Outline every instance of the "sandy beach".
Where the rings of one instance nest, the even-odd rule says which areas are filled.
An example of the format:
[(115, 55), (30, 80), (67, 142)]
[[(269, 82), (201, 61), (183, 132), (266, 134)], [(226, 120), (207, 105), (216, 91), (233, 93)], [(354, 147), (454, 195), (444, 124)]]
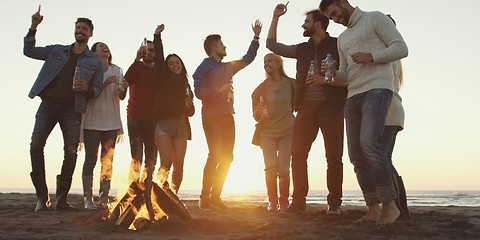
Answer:
[[(50, 211), (39, 213), (33, 213), (37, 197), (33, 194), (0, 193), (0, 239), (160, 239), (480, 239), (480, 207), (410, 207), (412, 215), (398, 219), (396, 223), (380, 228), (372, 223), (354, 222), (365, 213), (365, 208), (357, 206), (342, 206), (342, 215), (338, 217), (329, 217), (325, 215), (326, 205), (308, 205), (306, 212), (291, 214), (266, 211), (266, 203), (226, 202), (230, 209), (222, 210), (200, 210), (197, 205), (198, 201), (184, 201), (193, 217), (191, 221), (183, 221), (176, 217), (155, 222), (147, 229), (138, 231), (122, 229), (105, 221), (109, 211), (90, 211), (64, 212)], [(71, 194), (69, 198), (72, 205), (79, 207), (83, 206), (82, 196)]]

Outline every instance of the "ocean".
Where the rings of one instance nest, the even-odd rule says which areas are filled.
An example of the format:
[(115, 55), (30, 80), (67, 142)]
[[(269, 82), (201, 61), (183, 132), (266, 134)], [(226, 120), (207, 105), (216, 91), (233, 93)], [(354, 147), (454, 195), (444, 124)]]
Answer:
[[(407, 191), (407, 201), (409, 206), (457, 206), (480, 207), (480, 191), (419, 191), (416, 190), (412, 191)], [(222, 198), (226, 201), (262, 202), (267, 202), (266, 190), (255, 190), (241, 193), (236, 193), (225, 191), (222, 194)], [(344, 190), (343, 197), (343, 205), (363, 206), (365, 205), (361, 191), (348, 190)], [(328, 192), (324, 190), (311, 190), (307, 198), (307, 203), (312, 204), (326, 204), (326, 197)], [(197, 200), (201, 190), (185, 190), (181, 189), (179, 193), (180, 200)], [(34, 188), (29, 189), (0, 189), (0, 193), (34, 193)], [(69, 192), (76, 194), (82, 194), (82, 189), (73, 189)], [(110, 194), (114, 196), (119, 194), (114, 188)], [(95, 193), (99, 191), (94, 188)]]

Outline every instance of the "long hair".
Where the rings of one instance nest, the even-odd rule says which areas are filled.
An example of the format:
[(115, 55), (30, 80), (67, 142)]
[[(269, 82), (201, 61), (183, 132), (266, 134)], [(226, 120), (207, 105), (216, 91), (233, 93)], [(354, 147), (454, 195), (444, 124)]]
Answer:
[[(289, 78), (285, 72), (284, 68), (283, 61), (282, 57), (276, 54), (272, 53), (267, 53), (264, 58), (266, 58), (268, 56), (272, 56), (275, 60), (276, 62), (280, 64), (279, 72), (281, 76)], [(268, 72), (267, 74), (266, 72), (266, 78), (270, 77), (269, 76)]]
[(188, 76), (183, 60), (176, 54), (169, 54), (166, 58), (165, 60), (166, 64), (166, 70), (168, 74), (169, 75), (174, 76), (175, 72), (174, 74), (168, 67), (168, 60), (173, 57), (177, 57), (179, 59), (182, 66), (182, 69), (180, 73), (180, 77), (184, 78), (185, 82), (188, 83)]
[[(102, 42), (97, 42), (93, 44), (91, 48), (91, 51), (94, 52), (96, 51), (97, 47), (98, 44), (102, 43), (108, 46), (108, 45)], [(112, 54), (110, 50), (110, 54), (108, 60), (110, 66), (112, 63)]]
[(403, 85), (404, 81), (403, 83), (403, 66), (401, 61), (399, 59), (399, 69), (400, 67), (399, 72), (400, 70), (399, 75), (399, 88), (401, 89)]

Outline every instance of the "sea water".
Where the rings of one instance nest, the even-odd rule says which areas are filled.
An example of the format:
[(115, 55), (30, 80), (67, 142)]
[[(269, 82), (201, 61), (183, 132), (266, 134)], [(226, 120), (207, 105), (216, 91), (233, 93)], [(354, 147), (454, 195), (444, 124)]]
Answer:
[[(407, 191), (407, 202), (409, 206), (459, 206), (480, 207), (480, 191), (444, 191), (422, 190), (413, 190), (411, 191)], [(255, 190), (239, 193), (231, 192), (226, 190), (222, 194), (222, 199), (226, 201), (237, 201), (257, 203), (260, 202), (268, 202), (268, 198), (265, 190)], [(351, 190), (343, 190), (343, 205), (364, 206), (365, 204), (361, 191)], [(307, 204), (327, 204), (327, 196), (328, 192), (325, 190), (310, 190), (307, 199)], [(185, 190), (181, 189), (178, 196), (183, 200), (198, 200), (200, 194), (200, 190)], [(0, 193), (35, 193), (33, 188), (29, 189), (0, 189)], [(72, 189), (69, 193), (76, 194), (83, 194), (82, 189)], [(117, 196), (119, 192), (113, 188), (110, 192), (110, 196)], [(94, 193), (98, 192), (98, 190), (94, 188)], [(54, 194), (54, 192), (49, 193)]]
[[(410, 206), (465, 206), (480, 207), (480, 191), (407, 191), (407, 204)], [(237, 193), (226, 191), (222, 192), (222, 199), (229, 201), (260, 202), (268, 202), (268, 198), (265, 191), (259, 190), (241, 193)], [(351, 190), (343, 190), (343, 205), (366, 206), (361, 191)], [(328, 192), (324, 190), (313, 190), (308, 193), (307, 200), (307, 204), (327, 204), (327, 196)], [(180, 190), (179, 195), (181, 199), (188, 200), (197, 200), (200, 194), (200, 191), (186, 190)]]

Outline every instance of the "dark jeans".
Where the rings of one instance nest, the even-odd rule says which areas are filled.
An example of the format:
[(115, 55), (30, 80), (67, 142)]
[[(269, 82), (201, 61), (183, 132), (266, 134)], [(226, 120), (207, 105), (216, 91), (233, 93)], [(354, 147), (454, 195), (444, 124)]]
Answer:
[(343, 166), (342, 160), (343, 150), (344, 123), (343, 118), (343, 112), (333, 113), (330, 109), (326, 101), (316, 102), (303, 102), (295, 120), (293, 130), (292, 155), (292, 176), (294, 189), (293, 192), (293, 202), (305, 203), (309, 188), (307, 158), (313, 142), (316, 138), (319, 129), (321, 129), (324, 141), (327, 164), (327, 186), (329, 193), (327, 197), (327, 201), (329, 205), (340, 206), (342, 202)]
[(62, 179), (71, 179), (74, 171), (77, 157), (77, 150), (79, 142), (81, 119), (81, 114), (75, 112), (75, 107), (72, 105), (61, 104), (48, 101), (42, 101), (36, 114), (36, 119), (33, 132), (30, 151), (32, 168), (32, 176), (45, 176), (45, 165), (44, 148), (49, 135), (57, 123), (59, 123), (63, 135), (64, 143), (64, 158), (60, 174)]
[(213, 198), (220, 197), (231, 163), (233, 160), (233, 151), (235, 140), (235, 126), (234, 119), (232, 114), (213, 114), (209, 115), (203, 115), (202, 118), (203, 127), (205, 134), (209, 150), (208, 157), (204, 168), (201, 198)]
[[(154, 140), (155, 126), (155, 122), (150, 122), (129, 117), (127, 118), (128, 132), (130, 143), (132, 160), (129, 173), (129, 183), (140, 180), (140, 173), (141, 167), (143, 160), (143, 154), (145, 151), (145, 166), (147, 166), (149, 162), (152, 164), (152, 174), (156, 163), (157, 153), (157, 149)], [(142, 175), (142, 179), (146, 178), (146, 168)]]
[(387, 89), (375, 89), (352, 96), (348, 99), (345, 106), (345, 114), (349, 155), (366, 202), (368, 206), (377, 202), (386, 203), (396, 198), (396, 192), (392, 184), (391, 165), (388, 160), (385, 148), (382, 141), (382, 136), (385, 125), (386, 118), (392, 97), (392, 92)]
[(399, 176), (399, 175), (394, 166), (393, 163), (392, 159), (392, 155), (396, 139), (397, 133), (402, 130), (402, 127), (398, 126), (385, 126), (382, 136), (382, 141), (384, 146), (385, 146), (387, 157), (390, 163), (391, 167), (392, 174), (397, 177)]
[(101, 142), (101, 179), (110, 180), (112, 176), (112, 169), (113, 159), (116, 141), (119, 130), (104, 131), (84, 129), (85, 160), (83, 168), (82, 176), (92, 176), (98, 157), (98, 148)]

